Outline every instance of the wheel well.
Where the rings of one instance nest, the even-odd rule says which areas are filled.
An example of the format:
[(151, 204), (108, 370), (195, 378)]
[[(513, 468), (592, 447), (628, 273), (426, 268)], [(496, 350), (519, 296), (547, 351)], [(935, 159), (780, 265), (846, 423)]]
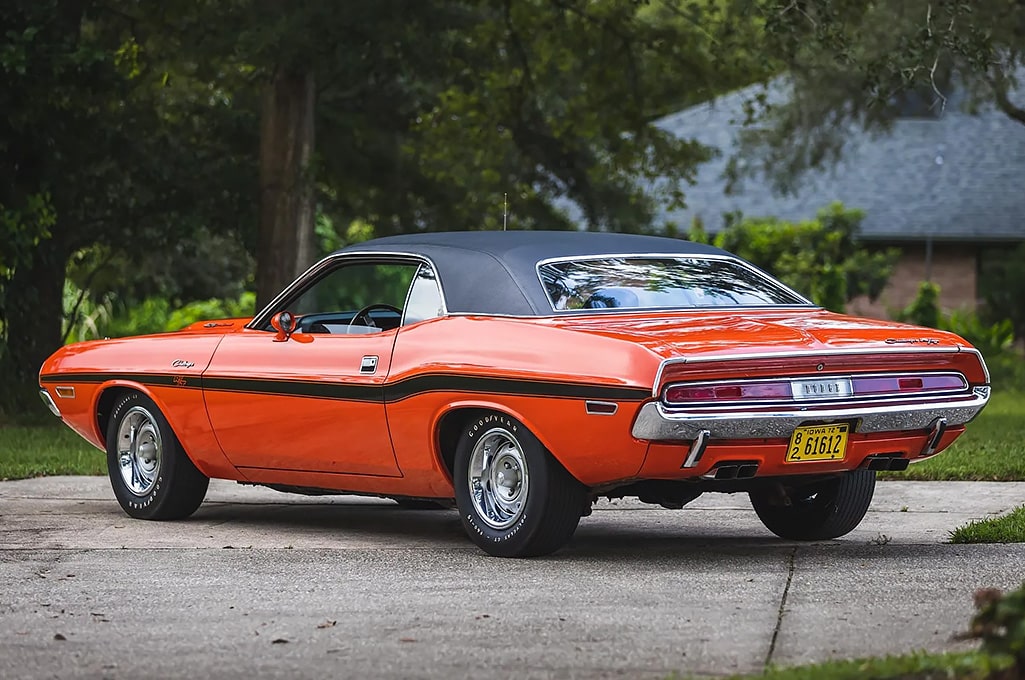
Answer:
[(111, 387), (103, 392), (100, 396), (97, 404), (96, 419), (96, 423), (98, 430), (101, 435), (103, 440), (106, 441), (107, 431), (114, 406), (121, 397), (133, 391), (131, 388), (123, 387)]
[(438, 425), (438, 447), (442, 462), (450, 477), (453, 478), (455, 452), (461, 432), (469, 421), (485, 409), (467, 407), (453, 410), (444, 415)]

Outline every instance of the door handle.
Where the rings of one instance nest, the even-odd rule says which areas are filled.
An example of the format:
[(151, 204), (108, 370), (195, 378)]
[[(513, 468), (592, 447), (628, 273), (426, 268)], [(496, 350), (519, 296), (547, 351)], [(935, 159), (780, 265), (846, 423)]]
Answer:
[(378, 361), (378, 356), (371, 355), (362, 357), (360, 368), (360, 374), (372, 374), (376, 372)]

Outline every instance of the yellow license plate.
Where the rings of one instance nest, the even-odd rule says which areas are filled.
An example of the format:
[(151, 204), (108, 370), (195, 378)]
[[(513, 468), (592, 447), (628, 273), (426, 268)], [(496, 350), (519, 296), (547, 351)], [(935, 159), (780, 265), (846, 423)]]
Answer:
[(806, 426), (796, 428), (790, 440), (789, 447), (785, 458), (786, 462), (797, 462), (831, 460), (842, 460), (845, 456), (847, 445), (849, 426), (848, 422), (834, 425)]

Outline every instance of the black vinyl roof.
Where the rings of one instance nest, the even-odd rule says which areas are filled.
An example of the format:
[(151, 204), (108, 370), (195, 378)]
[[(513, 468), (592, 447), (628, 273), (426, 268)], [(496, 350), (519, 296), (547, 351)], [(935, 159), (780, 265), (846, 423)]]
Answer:
[(473, 231), (469, 232), (433, 232), (386, 237), (348, 246), (335, 254), (373, 253), (408, 254), (426, 257), (434, 263), (445, 296), (448, 312), (514, 315), (518, 316), (551, 315), (553, 311), (536, 271), (537, 262), (545, 259), (605, 255), (658, 254), (691, 255), (729, 255), (717, 247), (672, 238), (599, 232), (555, 231)]

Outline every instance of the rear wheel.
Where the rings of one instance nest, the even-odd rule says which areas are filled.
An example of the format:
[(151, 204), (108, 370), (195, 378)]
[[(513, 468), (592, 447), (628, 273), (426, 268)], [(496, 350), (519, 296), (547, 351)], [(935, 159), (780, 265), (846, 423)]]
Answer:
[(530, 431), (515, 419), (497, 412), (485, 412), (472, 419), (464, 429), (456, 448), (454, 476), (457, 506), (465, 529), (472, 540), (489, 554), (502, 557), (527, 557), (549, 554), (559, 549), (570, 539), (579, 521), (585, 498), (585, 488), (561, 466)]
[(162, 413), (152, 400), (136, 391), (121, 398), (113, 409), (107, 435), (107, 452), (108, 474), (117, 500), (127, 514), (138, 519), (162, 520), (179, 519), (191, 515), (203, 501), (210, 479), (199, 471), (185, 453)]
[(840, 537), (852, 531), (863, 519), (872, 501), (875, 485), (875, 470), (856, 470), (836, 477), (789, 489), (788, 494), (790, 505), (784, 504), (782, 496), (762, 490), (750, 492), (751, 503), (765, 527), (780, 537), (793, 540), (825, 540)]

